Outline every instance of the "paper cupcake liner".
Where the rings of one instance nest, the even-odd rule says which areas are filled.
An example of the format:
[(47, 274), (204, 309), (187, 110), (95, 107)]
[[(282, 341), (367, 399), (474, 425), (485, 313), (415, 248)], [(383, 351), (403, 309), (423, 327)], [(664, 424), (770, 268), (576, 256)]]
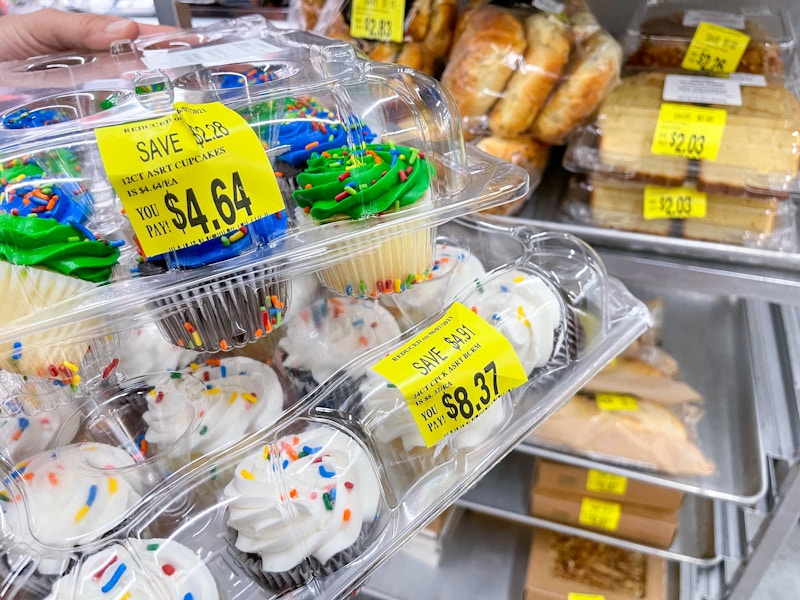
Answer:
[(556, 346), (550, 359), (543, 366), (535, 367), (529, 375), (529, 380), (535, 380), (539, 385), (547, 383), (551, 379), (561, 377), (556, 372), (576, 360), (586, 345), (586, 332), (574, 310), (571, 306), (567, 305), (565, 324), (555, 335)]
[[(363, 375), (357, 377), (353, 374), (337, 385), (325, 385), (325, 390), (321, 400), (315, 405), (322, 408), (338, 409), (351, 402), (354, 396), (360, 398), (361, 394), (360, 385), (367, 376)], [(317, 390), (320, 386), (309, 369), (283, 368), (283, 372), (300, 399)]]
[(162, 311), (168, 308), (167, 315), (159, 318), (157, 325), (166, 339), (175, 345), (197, 351), (212, 352), (223, 351), (244, 346), (270, 333), (282, 323), (289, 299), (289, 283), (270, 281), (272, 274), (263, 271), (239, 274), (231, 277), (216, 279), (200, 286), (197, 290), (175, 294), (159, 300), (154, 304)]

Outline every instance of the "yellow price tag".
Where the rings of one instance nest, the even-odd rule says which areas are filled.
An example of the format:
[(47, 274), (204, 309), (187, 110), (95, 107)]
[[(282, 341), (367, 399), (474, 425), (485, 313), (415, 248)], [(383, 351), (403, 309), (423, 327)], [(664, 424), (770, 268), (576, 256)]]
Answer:
[(284, 209), (285, 205), (271, 166), (259, 138), (242, 116), (218, 102), (204, 104), (176, 103), (174, 112), (163, 117), (97, 129), (96, 134), (100, 153), (107, 175), (121, 201), (142, 249), (147, 257), (187, 247), (228, 234), (254, 221)]
[(599, 409), (605, 411), (639, 411), (637, 399), (633, 396), (624, 394), (602, 393), (596, 393), (595, 399)]
[(395, 385), (404, 395), (427, 446), (432, 447), (450, 433), (473, 421), (487, 410), (498, 397), (526, 382), (527, 376), (515, 351), (508, 340), (488, 323), (461, 303), (454, 303), (441, 319), (373, 366), (374, 370)]
[(353, 0), (351, 15), (350, 35), (355, 38), (394, 42), (399, 43), (403, 41), (404, 34), (405, 0)]
[(618, 528), (622, 510), (621, 504), (613, 502), (609, 502), (587, 497), (582, 498), (579, 516), (579, 522), (584, 525), (614, 531)]
[(716, 73), (730, 73), (735, 72), (750, 41), (750, 37), (743, 33), (726, 27), (707, 22), (701, 22), (698, 26), (688, 48), (681, 65), (683, 69)]
[(567, 600), (605, 600), (605, 596), (603, 595), (592, 594), (572, 593), (568, 593)]
[(716, 160), (723, 136), (727, 114), (725, 109), (698, 107), (686, 104), (662, 103), (654, 134), (651, 150), (653, 154), (676, 156), (699, 160)]
[(586, 490), (590, 492), (601, 493), (620, 496), (626, 495), (628, 477), (593, 469), (589, 469), (586, 484)]
[(690, 188), (681, 187), (677, 188), (655, 186), (647, 185), (644, 191), (643, 216), (645, 220), (656, 219), (676, 219), (705, 218), (707, 209), (707, 198), (706, 193)]

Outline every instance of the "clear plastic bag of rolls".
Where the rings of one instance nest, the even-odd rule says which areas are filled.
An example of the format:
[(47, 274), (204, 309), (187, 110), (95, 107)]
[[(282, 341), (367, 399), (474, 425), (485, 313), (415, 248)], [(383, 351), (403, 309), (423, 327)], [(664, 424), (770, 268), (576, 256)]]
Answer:
[(449, 60), (441, 80), (454, 96), (461, 112), (465, 134), (474, 136), (490, 134), (509, 138), (526, 135), (551, 145), (563, 144), (569, 134), (589, 117), (603, 98), (620, 79), (621, 47), (597, 22), (583, 0), (572, 0), (564, 4), (551, 3), (564, 9), (559, 13), (530, 8), (510, 8), (479, 0), (467, 9), (459, 20)]

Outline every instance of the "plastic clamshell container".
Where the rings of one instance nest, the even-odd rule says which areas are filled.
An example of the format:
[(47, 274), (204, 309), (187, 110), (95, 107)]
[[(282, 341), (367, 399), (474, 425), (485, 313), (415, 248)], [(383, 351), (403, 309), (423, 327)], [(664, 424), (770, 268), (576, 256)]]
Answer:
[[(745, 190), (784, 196), (798, 189), (798, 171), (800, 152), (800, 104), (794, 91), (786, 88), (781, 80), (767, 80), (765, 86), (740, 85), (741, 105), (703, 104), (692, 102), (664, 102), (662, 97), (666, 79), (677, 75), (658, 71), (640, 71), (624, 75), (621, 83), (601, 104), (592, 123), (579, 130), (571, 141), (564, 158), (564, 166), (570, 171), (672, 186), (693, 183), (702, 191), (740, 193)], [(672, 144), (684, 149), (698, 140), (711, 143), (713, 132), (689, 133), (678, 131), (680, 125), (669, 130), (675, 122), (675, 113), (685, 112), (688, 119), (705, 118), (707, 113), (698, 118), (701, 110), (714, 110), (722, 123), (716, 130), (719, 135), (719, 149), (716, 155), (701, 159), (687, 158), (692, 154), (672, 155), (653, 152), (654, 139), (662, 139), (662, 148)], [(675, 107), (671, 115), (660, 119), (662, 107), (668, 105)]]
[[(378, 435), (382, 421), (367, 402), (375, 388), (386, 388), (386, 381), (372, 373), (358, 389), (349, 385), (353, 372), (368, 372), (373, 364), (432, 325), (446, 310), (440, 309), (396, 339), (372, 349), (304, 397), (295, 407), (269, 426), (224, 451), (194, 461), (165, 478), (119, 513), (114, 529), (89, 541), (71, 537), (71, 544), (46, 544), (30, 529), (37, 517), (19, 509), (1, 514), (4, 588), (44, 597), (58, 587), (59, 598), (73, 598), (94, 586), (113, 586), (124, 580), (117, 563), (100, 574), (97, 555), (108, 559), (109, 548), (117, 544), (130, 572), (122, 585), (141, 585), (143, 590), (160, 589), (164, 570), (145, 568), (153, 562), (144, 555), (162, 544), (178, 573), (174, 585), (205, 584), (205, 598), (338, 598), (358, 588), (378, 564), (471, 486), (539, 423), (646, 329), (649, 319), (646, 308), (617, 281), (608, 277), (598, 256), (582, 242), (567, 234), (538, 234), (526, 227), (506, 228), (484, 224), (453, 223), (445, 228), (460, 237), (491, 271), (455, 296), (466, 305), (482, 288), (512, 272), (537, 280), (557, 297), (557, 319), (540, 324), (561, 331), (576, 330), (568, 315), (577, 315), (583, 333), (572, 354), (565, 352), (570, 336), (555, 337), (552, 361), (533, 371), (528, 382), (504, 395), (472, 423), (429, 448), (418, 448), (412, 453), (401, 453)], [(2, 482), (15, 501), (30, 506), (27, 496), (39, 472), (26, 478), (19, 468)], [(101, 499), (99, 487), (95, 497), (87, 488), (91, 506)], [(497, 407), (503, 418), (493, 420), (489, 413)], [(307, 528), (311, 523), (319, 524), (322, 536)], [(74, 491), (79, 504), (84, 492)], [(70, 572), (63, 580), (52, 576)]]
[[(453, 218), (525, 197), (532, 183), (526, 171), (464, 145), (452, 98), (433, 79), (405, 68), (363, 61), (349, 45), (304, 33), (277, 30), (259, 17), (247, 17), (207, 27), (117, 43), (109, 54), (0, 64), (14, 86), (0, 108), (0, 163), (11, 178), (3, 190), (1, 210), (25, 216), (36, 211), (67, 226), (53, 231), (59, 245), (98, 237), (99, 241), (68, 246), (68, 252), (91, 247), (101, 263), (90, 282), (35, 268), (35, 258), (22, 270), (37, 277), (22, 280), (16, 264), (2, 263), (17, 301), (0, 320), (0, 365), (7, 370), (76, 386), (75, 373), (86, 383), (105, 369), (80, 372), (84, 350), (104, 345), (123, 319), (130, 328), (155, 320), (167, 340), (181, 347), (208, 352), (243, 346), (277, 329), (291, 301), (291, 280), (318, 271), (329, 286), (342, 295), (372, 297), (403, 292), (430, 275), (436, 226)], [(110, 159), (122, 152), (128, 133), (170, 119), (177, 102), (189, 103), (184, 124), (206, 108), (234, 121), (201, 123), (184, 147), (168, 132), (158, 139), (159, 124), (139, 148), (139, 159), (121, 160), (125, 174), (112, 185), (107, 172)], [(224, 167), (202, 162), (238, 152), (239, 143), (225, 146), (228, 133), (257, 144), (257, 150)], [(341, 151), (334, 181), (295, 182), (294, 174), (308, 163), (325, 177)], [(15, 231), (6, 236), (11, 261), (41, 245), (36, 230), (21, 253)], [(110, 125), (126, 126), (126, 132), (102, 149), (97, 137)], [(218, 176), (204, 189), (178, 171), (200, 165), (194, 176)], [(170, 236), (164, 252), (146, 248), (162, 235)], [(252, 208), (268, 215), (240, 225), (242, 216)], [(145, 193), (154, 203), (134, 207), (129, 202)], [(0, 220), (19, 228), (21, 220), (0, 214)], [(258, 164), (249, 180), (238, 171)]]
[(741, 32), (749, 36), (750, 40), (736, 69), (738, 73), (797, 80), (797, 40), (791, 18), (785, 6), (769, 1), (755, 4), (751, 2), (718, 0), (646, 0), (641, 2), (626, 31), (623, 40), (626, 67), (658, 69), (680, 69), (685, 55), (699, 24), (705, 22)]
[[(598, 175), (586, 177), (574, 175), (570, 180), (561, 205), (562, 210), (569, 219), (582, 224), (634, 232), (742, 246), (752, 248), (791, 252), (797, 251), (796, 209), (792, 201), (780, 197), (747, 193), (732, 194), (718, 193), (701, 194), (705, 206), (705, 216), (685, 218), (645, 218), (644, 211), (646, 185), (640, 182), (619, 180)], [(680, 188), (666, 188), (667, 202), (692, 202), (692, 196), (697, 194), (696, 186), (688, 185)]]

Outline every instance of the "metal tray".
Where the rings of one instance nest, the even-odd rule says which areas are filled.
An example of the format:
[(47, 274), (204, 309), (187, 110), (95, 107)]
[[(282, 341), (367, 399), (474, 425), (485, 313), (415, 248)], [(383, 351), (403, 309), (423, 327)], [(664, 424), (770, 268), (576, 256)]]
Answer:
[[(639, 298), (645, 300), (661, 297), (664, 301), (663, 348), (677, 359), (681, 370), (681, 378), (704, 396), (703, 416), (697, 424), (696, 430), (699, 447), (716, 464), (716, 473), (709, 476), (675, 476), (627, 467), (602, 457), (588, 457), (563, 448), (535, 442), (535, 433), (518, 450), (558, 461), (612, 472), (702, 496), (751, 505), (757, 502), (767, 492), (766, 458), (763, 450), (756, 406), (773, 401), (786, 406), (786, 396), (775, 398), (776, 390), (771, 390), (766, 384), (781, 379), (782, 365), (777, 361), (754, 368), (753, 360), (757, 352), (751, 345), (751, 322), (766, 304), (714, 294), (676, 288), (670, 284), (668, 288), (638, 288), (629, 284), (628, 288)], [(774, 330), (772, 319), (760, 325)]]
[(519, 523), (553, 530), (572, 535), (584, 537), (608, 544), (657, 556), (674, 561), (684, 562), (700, 566), (713, 566), (723, 559), (721, 548), (723, 541), (717, 531), (715, 502), (710, 499), (692, 495), (686, 495), (679, 511), (677, 531), (672, 544), (668, 549), (661, 549), (568, 525), (530, 516), (528, 510), (532, 484), (534, 457), (517, 452), (510, 455), (486, 475), (476, 486), (456, 502), (458, 506)]
[[(523, 597), (525, 580), (531, 537), (530, 528), (468, 510), (445, 546), (440, 567), (433, 567), (423, 561), (400, 552), (373, 573), (357, 597), (363, 600), (460, 600), (469, 599), (518, 600)], [(667, 600), (681, 599), (680, 566), (674, 563), (667, 563)]]

